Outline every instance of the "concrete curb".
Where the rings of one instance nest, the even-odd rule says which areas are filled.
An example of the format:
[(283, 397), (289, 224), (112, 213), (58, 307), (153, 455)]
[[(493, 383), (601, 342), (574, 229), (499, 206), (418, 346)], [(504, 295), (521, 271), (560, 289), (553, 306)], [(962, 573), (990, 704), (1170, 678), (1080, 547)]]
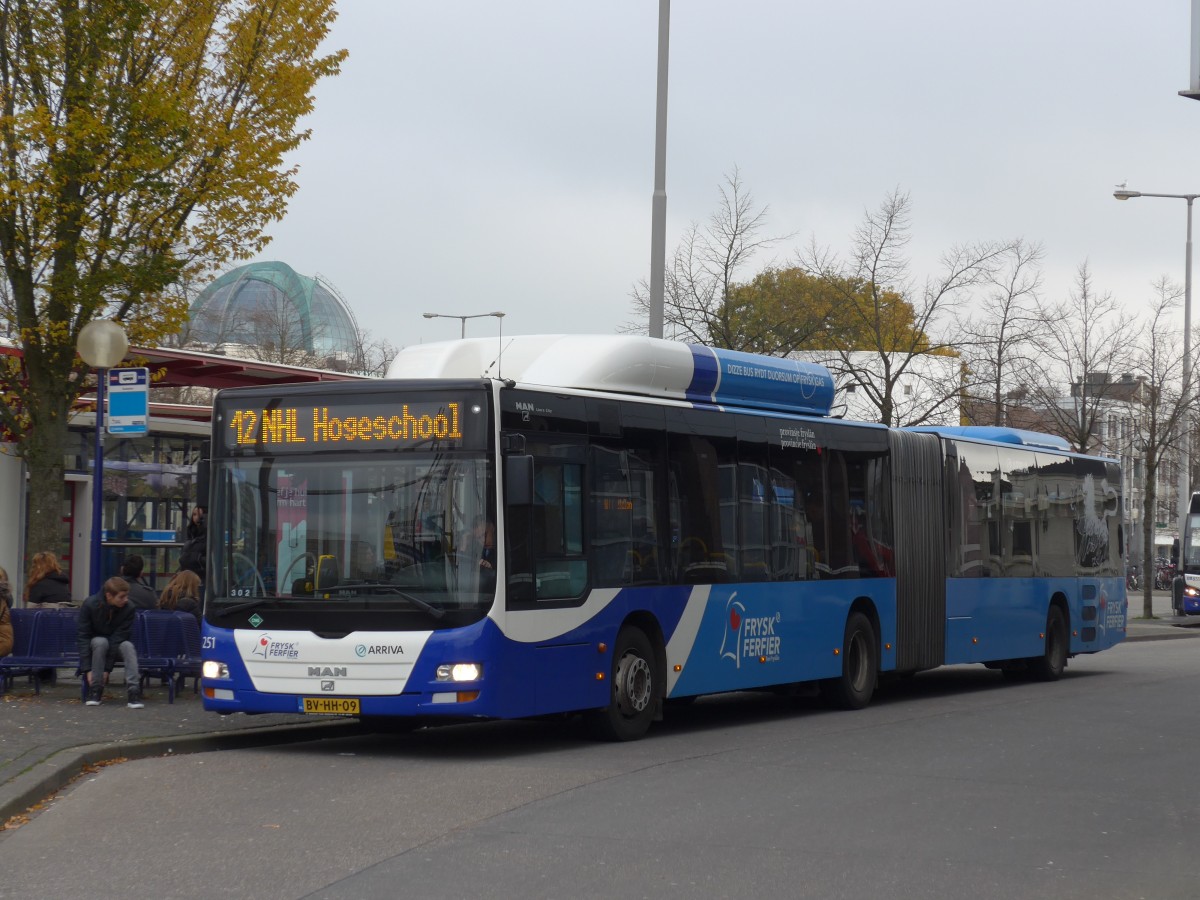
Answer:
[(1186, 629), (1176, 628), (1172, 631), (1148, 631), (1144, 633), (1128, 633), (1123, 643), (1185, 639), (1200, 637), (1200, 633), (1190, 632)]
[(1200, 637), (1200, 618), (1164, 614), (1152, 619), (1137, 617), (1128, 619), (1125, 642), (1148, 641)]
[(136, 760), (168, 755), (179, 755), (220, 750), (243, 749), (289, 743), (339, 738), (363, 733), (358, 722), (332, 721), (316, 723), (275, 725), (223, 733), (206, 732), (84, 745), (58, 750), (0, 786), (0, 827), (12, 816), (24, 814), (28, 809), (61, 790), (82, 773), (85, 767), (116, 759)]

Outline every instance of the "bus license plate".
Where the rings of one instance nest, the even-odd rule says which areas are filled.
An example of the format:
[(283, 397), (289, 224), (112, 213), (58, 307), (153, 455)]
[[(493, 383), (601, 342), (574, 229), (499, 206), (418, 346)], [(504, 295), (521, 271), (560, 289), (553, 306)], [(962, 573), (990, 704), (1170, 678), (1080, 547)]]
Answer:
[(360, 701), (356, 698), (312, 697), (302, 697), (301, 702), (301, 712), (308, 714), (348, 715), (358, 715), (360, 711)]

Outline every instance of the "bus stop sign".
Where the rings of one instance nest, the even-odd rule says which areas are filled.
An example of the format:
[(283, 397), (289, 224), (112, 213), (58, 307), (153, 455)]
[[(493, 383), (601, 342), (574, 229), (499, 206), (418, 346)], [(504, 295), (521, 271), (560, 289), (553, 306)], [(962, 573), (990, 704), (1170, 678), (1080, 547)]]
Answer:
[(148, 368), (132, 368), (110, 369), (107, 373), (107, 387), (109, 395), (107, 425), (107, 433), (134, 436), (147, 434), (148, 425)]

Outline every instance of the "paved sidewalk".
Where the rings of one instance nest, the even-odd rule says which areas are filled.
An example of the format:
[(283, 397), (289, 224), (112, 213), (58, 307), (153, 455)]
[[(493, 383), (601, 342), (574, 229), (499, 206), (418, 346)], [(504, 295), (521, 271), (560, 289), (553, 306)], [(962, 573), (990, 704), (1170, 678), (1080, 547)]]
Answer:
[(1152, 611), (1155, 618), (1151, 619), (1143, 618), (1144, 608), (1144, 599), (1140, 591), (1135, 595), (1128, 595), (1127, 641), (1167, 639), (1185, 637), (1200, 637), (1200, 616), (1175, 616), (1171, 606), (1171, 595), (1169, 591), (1152, 591)]
[(360, 728), (353, 719), (281, 714), (254, 716), (238, 714), (223, 717), (203, 710), (200, 698), (187, 686), (170, 705), (166, 687), (154, 682), (144, 693), (145, 708), (133, 711), (125, 706), (125, 685), (119, 682), (106, 692), (102, 706), (86, 707), (81, 701), (80, 682), (60, 670), (57, 686), (43, 686), (39, 696), (27, 678), (18, 678), (14, 688), (0, 698), (0, 826), (53, 794), (90, 766), (107, 761), (270, 744), (337, 736)]
[[(90, 766), (101, 762), (334, 737), (360, 730), (356, 721), (345, 718), (315, 719), (311, 716), (280, 714), (257, 716), (235, 715), (224, 717), (204, 711), (199, 697), (188, 687), (169, 705), (166, 687), (153, 683), (145, 693), (145, 709), (126, 709), (124, 685), (119, 683), (107, 692), (103, 706), (86, 708), (81, 702), (79, 681), (60, 670), (59, 682), (36, 695), (28, 679), (18, 679), (14, 689), (0, 698), (0, 825), (50, 796)], [(1147, 641), (1200, 637), (1200, 616), (1179, 619), (1171, 615), (1169, 594), (1157, 591), (1152, 601), (1156, 619), (1141, 619), (1142, 597), (1131, 598), (1127, 641)]]

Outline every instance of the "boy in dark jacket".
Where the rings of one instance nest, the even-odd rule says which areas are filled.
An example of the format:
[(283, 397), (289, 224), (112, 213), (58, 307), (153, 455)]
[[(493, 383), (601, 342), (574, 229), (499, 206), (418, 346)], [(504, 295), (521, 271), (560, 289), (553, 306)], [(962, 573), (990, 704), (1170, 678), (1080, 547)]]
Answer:
[(118, 654), (124, 659), (128, 706), (131, 710), (143, 708), (136, 650), (132, 642), (133, 630), (136, 618), (136, 610), (129, 602), (129, 584), (118, 576), (105, 581), (100, 592), (88, 598), (81, 607), (78, 616), (78, 645), (81, 658), (81, 667), (86, 671), (89, 688), (86, 706), (99, 706), (102, 700), (105, 681), (113, 668)]
[(129, 585), (129, 596), (130, 604), (137, 609), (153, 609), (157, 607), (158, 596), (155, 592), (142, 578), (144, 559), (139, 554), (131, 554), (124, 561), (121, 568), (121, 576)]

